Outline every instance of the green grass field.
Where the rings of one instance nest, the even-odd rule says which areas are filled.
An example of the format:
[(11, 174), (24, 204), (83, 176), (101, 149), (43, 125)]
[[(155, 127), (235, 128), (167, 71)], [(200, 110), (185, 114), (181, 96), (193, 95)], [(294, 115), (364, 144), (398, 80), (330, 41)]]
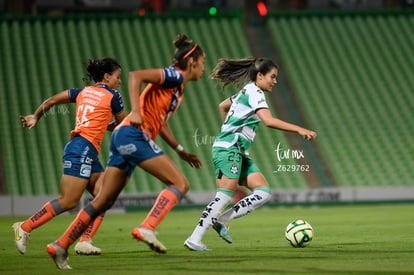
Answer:
[[(159, 239), (169, 248), (166, 255), (153, 254), (144, 244), (131, 239), (130, 232), (145, 216), (146, 212), (136, 212), (125, 214), (108, 214), (95, 239), (95, 244), (103, 249), (103, 254), (99, 256), (77, 256), (71, 246), (69, 262), (73, 271), (59, 271), (45, 251), (45, 245), (60, 236), (73, 218), (73, 215), (61, 215), (44, 226), (32, 232), (26, 255), (20, 255), (15, 248), (11, 226), (13, 222), (21, 220), (21, 217), (0, 217), (0, 224), (0, 274), (55, 274), (65, 272), (76, 274), (230, 274), (291, 274), (295, 273), (312, 274), (414, 274), (414, 204), (383, 205), (303, 207), (263, 208), (230, 224), (230, 230), (234, 243), (229, 245), (219, 238), (212, 229), (208, 232), (203, 242), (214, 250), (210, 252), (194, 252), (183, 249), (183, 242), (192, 231), (202, 210), (173, 210), (158, 229)], [(299, 218), (305, 219), (313, 225), (315, 232), (314, 240), (308, 248), (291, 248), (284, 238), (284, 229), (290, 221)]]

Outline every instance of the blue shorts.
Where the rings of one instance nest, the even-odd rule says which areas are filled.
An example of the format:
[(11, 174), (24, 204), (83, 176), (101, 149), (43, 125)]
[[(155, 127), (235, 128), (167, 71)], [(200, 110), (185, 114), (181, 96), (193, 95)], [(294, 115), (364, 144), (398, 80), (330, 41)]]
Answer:
[(103, 167), (100, 162), (98, 156), (99, 154), (94, 146), (86, 139), (81, 136), (74, 136), (66, 145), (64, 149), (63, 160), (63, 172), (65, 175), (69, 175), (85, 179), (90, 179), (91, 174), (96, 173), (102, 172), (104, 171)]
[(115, 166), (124, 170), (127, 174), (129, 178), (136, 166), (141, 162), (164, 154), (160, 147), (143, 131), (132, 126), (123, 126), (113, 132), (111, 138), (110, 155), (107, 166)]

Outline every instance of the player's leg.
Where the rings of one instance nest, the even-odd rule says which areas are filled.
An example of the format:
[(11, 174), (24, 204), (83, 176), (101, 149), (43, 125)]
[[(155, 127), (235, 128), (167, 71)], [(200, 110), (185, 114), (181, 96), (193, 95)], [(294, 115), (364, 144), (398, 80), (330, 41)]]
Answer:
[[(68, 269), (69, 265), (67, 263), (67, 251), (70, 245), (77, 240), (86, 229), (90, 223), (112, 206), (121, 191), (127, 182), (133, 170), (133, 168), (119, 153), (117, 149), (117, 142), (116, 138), (119, 131), (114, 131), (111, 137), (110, 156), (107, 167), (103, 177), (102, 185), (96, 197), (85, 208), (81, 209), (75, 219), (60, 238), (55, 242), (47, 245), (46, 249), (57, 265), (61, 269)], [(120, 140), (126, 140), (121, 135)]]
[[(99, 228), (103, 221), (104, 213), (100, 214), (95, 220), (91, 222), (87, 228), (81, 236), (79, 241), (74, 248), (77, 254), (86, 255), (100, 255), (102, 252), (102, 250), (94, 244), (93, 240), (92, 240)], [(93, 173), (88, 184), (87, 189), (89, 193), (96, 197), (102, 185), (104, 172), (99, 172), (97, 173)]]
[(170, 158), (166, 155), (161, 155), (139, 163), (139, 167), (140, 167), (167, 185), (167, 188), (161, 191), (153, 207), (146, 218), (141, 224), (140, 226), (153, 230), (158, 226), (170, 211), (189, 190), (189, 184), (186, 178)]
[[(64, 149), (63, 160), (64, 160), (63, 173), (60, 186), (61, 192), (61, 196), (56, 199), (46, 203), (41, 209), (30, 218), (21, 224), (14, 224), (16, 239), (16, 245), (21, 253), (24, 253), (25, 249), (24, 237), (19, 238), (21, 232), (23, 236), (42, 225), (61, 213), (76, 207), (82, 195), (90, 180), (91, 175), (94, 171), (94, 163), (90, 164), (90, 160), (96, 160), (99, 165), (98, 153), (89, 141), (80, 136), (76, 136), (67, 143)], [(103, 171), (102, 166), (98, 166), (99, 172)]]
[(239, 178), (242, 170), (242, 158), (236, 145), (229, 148), (213, 148), (213, 162), (215, 166), (216, 184), (216, 194), (212, 201), (208, 204), (202, 213), (199, 221), (190, 237), (185, 241), (184, 246), (191, 250), (204, 251), (209, 250), (206, 246), (202, 244), (202, 240), (206, 232), (212, 226), (226, 242), (231, 243), (232, 239), (228, 233), (226, 224), (221, 224), (217, 223), (217, 219), (225, 208), (227, 206), (232, 202), (236, 189), (237, 191)]
[(41, 226), (60, 214), (75, 207), (78, 203), (89, 180), (69, 175), (63, 175), (61, 181), (61, 194), (58, 198), (45, 203), (42, 208), (24, 222), (15, 223), (13, 226), (15, 233), (15, 243), (19, 252), (23, 254), (26, 252), (26, 243), (30, 233), (35, 229)]
[(81, 236), (91, 222), (97, 218), (100, 214), (110, 208), (113, 204), (126, 183), (128, 179), (126, 172), (118, 167), (111, 166), (106, 169), (104, 176), (104, 180), (101, 191), (99, 193), (85, 208), (81, 209), (75, 219), (65, 232), (58, 240), (57, 242), (60, 247), (66, 249)]
[(140, 226), (132, 230), (132, 234), (135, 239), (143, 241), (148, 244), (151, 249), (162, 254), (166, 252), (165, 246), (156, 239), (154, 231), (160, 223), (161, 223), (171, 210), (189, 190), (189, 184), (186, 178), (170, 158), (166, 155), (162, 154), (139, 163), (138, 166), (154, 176), (167, 185), (167, 188), (160, 192), (152, 208)]
[[(59, 246), (58, 242), (55, 242), (48, 245), (47, 245), (46, 249), (49, 255), (52, 257), (56, 264), (59, 269), (71, 269), (67, 261), (67, 255), (68, 257), (67, 249), (63, 249), (63, 248)], [(61, 186), (62, 192), (62, 197), (65, 197), (65, 194), (74, 192), (73, 187), (72, 189), (67, 185)], [(75, 206), (79, 201), (82, 194), (86, 187), (88, 181), (87, 179), (81, 192), (80, 191), (79, 193), (80, 189), (73, 193), (77, 193), (79, 192), (77, 200)], [(69, 206), (71, 202), (69, 201), (71, 200), (64, 201), (66, 200), (62, 200), (62, 204)], [(67, 176), (70, 177), (74, 177), (72, 176)]]
[(111, 207), (128, 180), (128, 174), (120, 168), (112, 166), (107, 168), (105, 173), (102, 187), (100, 191), (93, 201), (84, 208), (80, 210), (77, 216), (61, 237), (53, 243), (47, 245), (46, 249), (48, 253), (53, 259), (59, 269), (71, 269), (67, 261), (68, 259), (67, 254), (68, 247), (79, 238), (87, 228), (89, 224), (97, 218), (99, 214), (105, 211)]
[(232, 244), (232, 239), (228, 233), (227, 229), (225, 224), (218, 224), (217, 219), (221, 214), (224, 209), (232, 202), (234, 194), (237, 188), (238, 179), (229, 179), (225, 176), (221, 176), (220, 178), (216, 179), (216, 186), (217, 184), (216, 194), (213, 200), (209, 203), (207, 205), (202, 213), (199, 221), (194, 230), (189, 238), (185, 241), (184, 246), (190, 250), (201, 251), (210, 251), (202, 242), (204, 236), (208, 229), (212, 226), (225, 241)]
[(81, 236), (78, 242), (75, 246), (74, 249), (77, 254), (82, 255), (99, 255), (102, 253), (102, 249), (96, 246), (93, 240), (94, 235), (95, 235), (102, 223), (103, 222), (104, 214), (101, 214), (91, 222)]
[(244, 183), (253, 193), (245, 197), (238, 202), (231, 208), (224, 213), (218, 218), (218, 222), (223, 223), (227, 223), (232, 220), (241, 217), (250, 213), (261, 206), (271, 198), (270, 188), (267, 182), (262, 173), (258, 172), (254, 172), (249, 174), (244, 182)]

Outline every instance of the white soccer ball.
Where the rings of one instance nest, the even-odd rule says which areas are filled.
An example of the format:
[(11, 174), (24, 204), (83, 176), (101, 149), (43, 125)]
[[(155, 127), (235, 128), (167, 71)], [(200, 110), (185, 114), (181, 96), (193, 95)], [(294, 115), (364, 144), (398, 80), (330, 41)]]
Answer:
[(285, 232), (285, 236), (286, 238), (293, 247), (306, 247), (312, 242), (314, 234), (312, 226), (307, 222), (303, 220), (295, 220), (288, 224), (288, 225)]

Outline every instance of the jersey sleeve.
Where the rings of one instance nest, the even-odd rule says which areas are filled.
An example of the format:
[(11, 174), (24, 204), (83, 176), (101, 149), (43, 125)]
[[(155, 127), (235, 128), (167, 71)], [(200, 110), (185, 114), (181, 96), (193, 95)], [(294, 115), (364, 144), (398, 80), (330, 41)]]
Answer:
[(121, 95), (118, 91), (115, 91), (114, 94), (113, 99), (112, 97), (111, 104), (112, 112), (114, 115), (118, 115), (123, 113), (124, 111), (124, 106)]
[(250, 93), (249, 100), (249, 104), (255, 112), (259, 110), (260, 109), (267, 109), (269, 108), (267, 104), (264, 92), (260, 90), (255, 90)]
[(83, 89), (84, 88), (72, 88), (68, 90), (68, 95), (71, 101), (72, 102), (76, 102), (76, 99), (79, 94)]
[(165, 88), (170, 88), (177, 87), (183, 83), (183, 77), (179, 70), (173, 67), (162, 68), (162, 79), (161, 86)]

